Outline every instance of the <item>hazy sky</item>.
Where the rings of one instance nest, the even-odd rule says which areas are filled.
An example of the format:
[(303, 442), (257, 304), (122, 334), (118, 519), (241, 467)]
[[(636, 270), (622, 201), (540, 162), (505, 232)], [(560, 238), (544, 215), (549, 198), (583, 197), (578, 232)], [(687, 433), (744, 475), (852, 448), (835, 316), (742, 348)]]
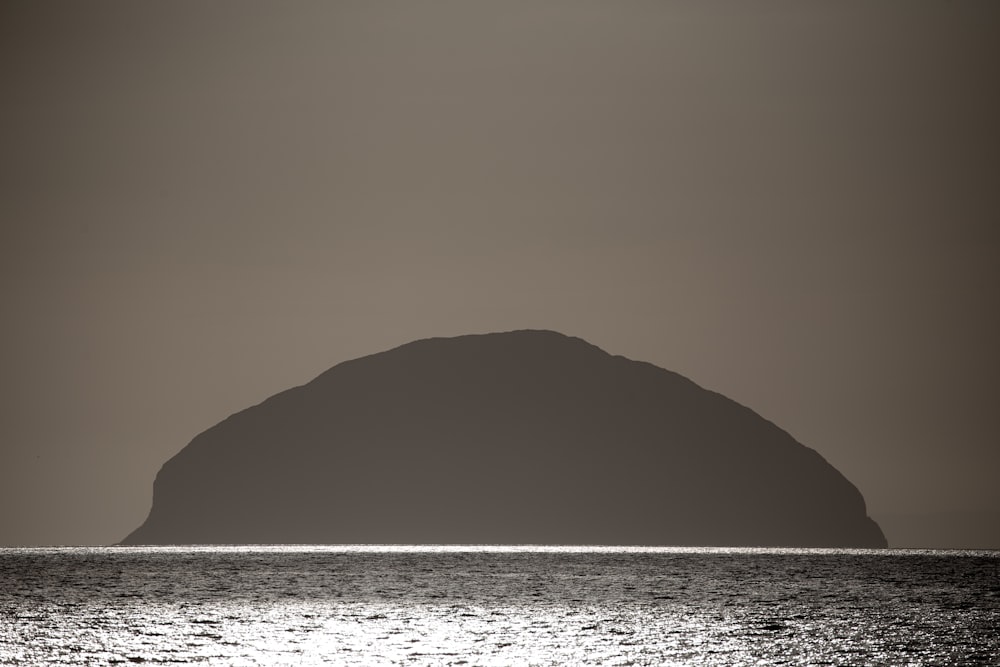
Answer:
[(752, 408), (822, 454), (858, 486), (891, 542), (947, 546), (1000, 546), (1000, 298), (1000, 4), (993, 2), (269, 2), (6, 2), (0, 5), (0, 355), (0, 544), (109, 543), (139, 526), (149, 510), (155, 471), (200, 431), (271, 394), (306, 381), (338, 362), (424, 337), (527, 328), (550, 328), (681, 373)]

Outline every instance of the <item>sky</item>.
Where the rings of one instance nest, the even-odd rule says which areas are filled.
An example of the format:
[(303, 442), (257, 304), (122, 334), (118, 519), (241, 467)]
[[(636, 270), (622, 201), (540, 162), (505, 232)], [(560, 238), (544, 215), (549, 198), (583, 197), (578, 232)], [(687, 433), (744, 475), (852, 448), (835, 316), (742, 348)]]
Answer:
[(426, 337), (532, 328), (552, 329), (674, 371), (748, 406), (818, 452), (857, 485), (892, 546), (1000, 548), (1000, 298), (1000, 5), (992, 2), (645, 2), (549, 1), (473, 2), (7, 2), (0, 4), (0, 297), (0, 545), (103, 544), (118, 542), (146, 518), (156, 471), (199, 432), (279, 391), (308, 381), (336, 363)]

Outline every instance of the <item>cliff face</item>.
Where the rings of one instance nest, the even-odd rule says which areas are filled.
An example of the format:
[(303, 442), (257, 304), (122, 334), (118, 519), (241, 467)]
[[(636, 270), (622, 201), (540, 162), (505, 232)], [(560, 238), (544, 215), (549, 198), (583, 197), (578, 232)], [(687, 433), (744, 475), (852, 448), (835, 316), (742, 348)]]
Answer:
[(667, 370), (608, 354), (582, 340), (543, 330), (420, 340), (386, 352), (339, 364), (305, 385), (284, 391), (209, 428), (163, 466), (156, 478), (151, 515), (122, 543), (486, 543), (885, 547), (883, 532), (866, 514), (864, 500), (856, 488), (819, 455), (750, 410)]

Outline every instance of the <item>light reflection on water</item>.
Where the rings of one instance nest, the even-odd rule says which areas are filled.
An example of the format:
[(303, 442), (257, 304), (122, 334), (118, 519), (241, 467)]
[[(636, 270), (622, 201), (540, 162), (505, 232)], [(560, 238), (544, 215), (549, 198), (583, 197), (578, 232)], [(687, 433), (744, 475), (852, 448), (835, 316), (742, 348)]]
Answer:
[(233, 665), (278, 664), (618, 664), (625, 665), (700, 664), (1000, 664), (1000, 552), (538, 547), (287, 546), (283, 547), (216, 547), (0, 549), (0, 664), (207, 663)]

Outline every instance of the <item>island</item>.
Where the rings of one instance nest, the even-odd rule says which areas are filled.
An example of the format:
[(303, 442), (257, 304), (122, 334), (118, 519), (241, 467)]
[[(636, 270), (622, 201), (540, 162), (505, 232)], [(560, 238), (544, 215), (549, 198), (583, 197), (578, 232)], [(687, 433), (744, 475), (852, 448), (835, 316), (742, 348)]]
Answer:
[(288, 389), (231, 416), (202, 433), (162, 466), (153, 485), (153, 504), (147, 519), (121, 544), (466, 544), (886, 547), (885, 535), (867, 513), (861, 492), (819, 454), (750, 409), (661, 367), (608, 353), (581, 339), (550, 331), (524, 330), (420, 340), (383, 352), (340, 363), (304, 385)]

